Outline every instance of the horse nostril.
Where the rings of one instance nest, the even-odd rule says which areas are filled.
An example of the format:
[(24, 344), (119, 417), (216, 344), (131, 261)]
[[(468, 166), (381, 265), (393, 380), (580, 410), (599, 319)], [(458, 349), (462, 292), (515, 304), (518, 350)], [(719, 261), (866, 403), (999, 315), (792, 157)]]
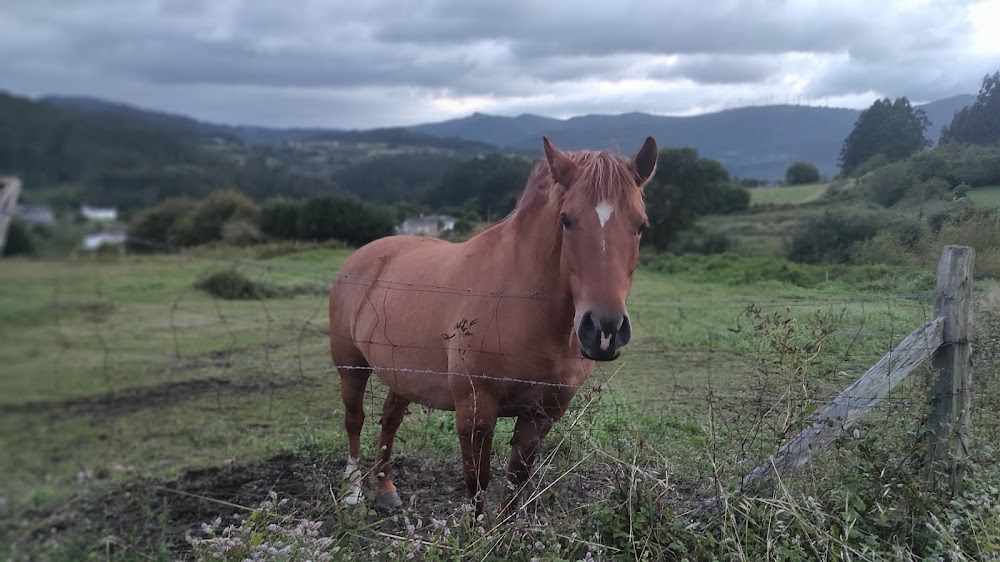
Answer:
[(583, 342), (596, 338), (601, 328), (591, 312), (587, 310), (582, 317), (579, 325), (577, 331), (579, 339)]
[(628, 315), (623, 315), (623, 319), (617, 335), (617, 345), (621, 347), (625, 346), (630, 340), (631, 334), (630, 321)]

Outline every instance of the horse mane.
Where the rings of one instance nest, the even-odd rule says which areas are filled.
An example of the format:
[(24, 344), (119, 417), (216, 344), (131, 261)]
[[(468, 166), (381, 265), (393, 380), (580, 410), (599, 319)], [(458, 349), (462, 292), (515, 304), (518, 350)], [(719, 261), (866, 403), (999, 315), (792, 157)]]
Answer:
[[(627, 158), (604, 151), (589, 151), (583, 150), (565, 153), (580, 167), (580, 175), (574, 188), (583, 187), (573, 197), (584, 196), (584, 204), (595, 205), (601, 201), (624, 202), (631, 206), (643, 206), (643, 190), (636, 188), (635, 172)], [(547, 189), (554, 183), (549, 172), (547, 163), (543, 160), (536, 164), (529, 175), (524, 191), (511, 215), (531, 204), (537, 197), (547, 193), (552, 198), (556, 190)]]

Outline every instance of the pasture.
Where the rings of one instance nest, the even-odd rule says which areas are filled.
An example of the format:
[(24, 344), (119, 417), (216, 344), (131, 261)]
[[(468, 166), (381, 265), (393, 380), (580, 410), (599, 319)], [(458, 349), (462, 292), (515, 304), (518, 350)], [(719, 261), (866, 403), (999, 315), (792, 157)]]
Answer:
[[(975, 476), (965, 497), (950, 504), (925, 495), (914, 469), (926, 376), (916, 372), (835, 449), (762, 498), (735, 499), (718, 512), (702, 513), (697, 507), (718, 490), (730, 490), (807, 419), (933, 313), (934, 269), (869, 266), (807, 267), (772, 258), (644, 256), (629, 301), (634, 340), (617, 362), (601, 364), (546, 441), (528, 496), (536, 499), (514, 523), (494, 522), (513, 423), (501, 419), (494, 442), (493, 477), (485, 519), (473, 522), (465, 511), (453, 414), (412, 405), (397, 438), (395, 467), (405, 510), (397, 516), (341, 505), (346, 446), (336, 372), (331, 369), (327, 338), (327, 286), (350, 251), (323, 247), (262, 246), (252, 249), (213, 248), (182, 255), (106, 257), (40, 261), (5, 260), (0, 268), (0, 451), (0, 556), (11, 559), (216, 559), (209, 537), (243, 538), (250, 547), (300, 540), (333, 559), (580, 559), (719, 559), (748, 560), (838, 557), (863, 560), (912, 559), (947, 552), (975, 559), (998, 554), (994, 487), (1000, 484), (994, 461), (1000, 417), (997, 360), (1000, 355), (1000, 287), (985, 279), (976, 286), (974, 442)], [(210, 273), (230, 270), (272, 292), (272, 299), (225, 300), (194, 287)], [(363, 461), (373, 460), (383, 388), (372, 380), (362, 441)]]
[(970, 201), (980, 206), (992, 209), (996, 209), (1000, 208), (1000, 186), (990, 186), (986, 187), (973, 188), (969, 191), (967, 196)]
[(749, 190), (751, 195), (750, 206), (779, 205), (801, 205), (819, 200), (828, 190), (829, 182), (813, 184), (775, 187), (757, 187)]

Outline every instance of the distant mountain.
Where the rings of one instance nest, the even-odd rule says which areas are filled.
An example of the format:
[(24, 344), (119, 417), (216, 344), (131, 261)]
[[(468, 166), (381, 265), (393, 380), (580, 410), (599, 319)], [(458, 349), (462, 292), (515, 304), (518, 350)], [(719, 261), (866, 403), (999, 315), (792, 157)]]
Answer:
[[(860, 114), (859, 110), (787, 105), (747, 107), (688, 117), (676, 117), (634, 113), (615, 115), (590, 115), (559, 119), (530, 114), (508, 117), (477, 113), (463, 118), (414, 126), (353, 131), (315, 128), (277, 128), (226, 125), (203, 122), (188, 117), (85, 97), (44, 97), (43, 102), (57, 107), (128, 120), (175, 131), (231, 139), (250, 146), (279, 147), (293, 143), (343, 143), (362, 148), (367, 144), (378, 144), (388, 148), (444, 151), (459, 154), (474, 154), (501, 149), (539, 155), (542, 135), (565, 149), (596, 148), (632, 153), (648, 135), (654, 136), (661, 147), (692, 146), (702, 155), (720, 161), (734, 176), (780, 180), (791, 163), (801, 160), (815, 164), (824, 176), (832, 177), (839, 171), (838, 158), (843, 143)], [(973, 95), (960, 95), (918, 106), (926, 112), (931, 123), (927, 136), (933, 143), (939, 139), (941, 128), (949, 123), (955, 112), (974, 101)], [(284, 160), (288, 150), (277, 156)]]
[[(209, 148), (205, 142), (203, 125), (191, 119), (95, 101), (84, 105), (44, 103), (0, 92), (0, 175), (19, 175), (25, 186), (24, 197), (50, 197), (62, 207), (74, 207), (80, 204), (115, 205), (125, 212), (152, 205), (166, 198), (181, 196), (199, 198), (222, 186), (232, 186), (257, 199), (278, 195), (297, 197), (339, 191), (328, 178), (296, 173), (283, 165), (253, 154), (239, 158), (225, 151)], [(40, 195), (36, 188), (45, 188), (46, 195)]]
[(273, 145), (302, 140), (322, 135), (334, 134), (341, 131), (335, 129), (319, 128), (275, 128), (252, 126), (236, 126), (204, 122), (186, 116), (142, 108), (96, 98), (81, 96), (46, 96), (39, 101), (64, 110), (70, 110), (135, 122), (179, 132), (188, 132), (206, 136), (214, 136), (232, 139), (251, 145)]
[[(531, 114), (525, 114), (512, 118), (476, 113), (464, 118), (410, 127), (412, 130), (442, 137), (453, 137), (484, 142), (500, 147), (513, 147), (540, 130), (547, 130), (559, 126), (563, 121)], [(530, 149), (535, 150), (539, 146), (531, 146)]]
[(497, 150), (496, 143), (468, 140), (446, 131), (432, 133), (416, 131), (403, 127), (380, 128), (365, 130), (347, 130), (327, 128), (273, 128), (269, 127), (221, 124), (199, 121), (186, 116), (142, 108), (96, 98), (80, 96), (48, 96), (41, 99), (43, 103), (62, 109), (133, 122), (177, 132), (230, 139), (252, 146), (268, 146), (281, 145), (292, 142), (338, 142), (355, 144), (364, 143), (376, 143), (394, 146), (424, 147), (466, 153), (475, 153)]
[(338, 131), (326, 131), (300, 140), (299, 142), (310, 143), (336, 142), (357, 144), (370, 143), (375, 143), (398, 147), (421, 147), (453, 151), (460, 153), (477, 153), (497, 151), (498, 147), (491, 143), (464, 139), (449, 135), (436, 135), (401, 127), (364, 130)]
[[(653, 135), (661, 147), (693, 146), (704, 156), (718, 160), (735, 176), (780, 180), (791, 163), (801, 160), (815, 164), (824, 176), (831, 177), (839, 172), (838, 159), (844, 139), (848, 136), (860, 114), (858, 110), (785, 105), (740, 108), (689, 117), (674, 117), (635, 113), (616, 115), (588, 115), (562, 120), (529, 115), (506, 117), (477, 114), (464, 118), (415, 126), (412, 130), (433, 134), (442, 134), (491, 143), (508, 149), (540, 151), (541, 136), (546, 136), (563, 149), (589, 148), (619, 150), (623, 153), (630, 153), (638, 148), (647, 135)], [(942, 126), (950, 122), (953, 113), (974, 100), (974, 96), (956, 96), (922, 106), (932, 123), (927, 137), (936, 143)]]
[(958, 95), (917, 106), (926, 113), (931, 124), (926, 134), (927, 138), (936, 144), (940, 140), (940, 136), (942, 128), (950, 124), (955, 113), (967, 106), (972, 104), (976, 99), (976, 95)]

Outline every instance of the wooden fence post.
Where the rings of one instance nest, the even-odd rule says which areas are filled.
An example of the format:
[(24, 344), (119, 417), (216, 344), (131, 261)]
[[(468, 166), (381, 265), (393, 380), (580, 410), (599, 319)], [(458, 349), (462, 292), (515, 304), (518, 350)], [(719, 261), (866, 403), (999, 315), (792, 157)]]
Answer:
[[(938, 377), (929, 388), (928, 401), (930, 411), (924, 427), (927, 448), (924, 478), (929, 485), (955, 494), (961, 489), (969, 446), (968, 431), (971, 396), (971, 346), (968, 339), (969, 330), (974, 252), (973, 248), (964, 246), (945, 246), (939, 262), (935, 295), (935, 317), (943, 318), (943, 345), (933, 354), (932, 363), (938, 372)], [(947, 475), (947, 482), (938, 480), (943, 473)]]

